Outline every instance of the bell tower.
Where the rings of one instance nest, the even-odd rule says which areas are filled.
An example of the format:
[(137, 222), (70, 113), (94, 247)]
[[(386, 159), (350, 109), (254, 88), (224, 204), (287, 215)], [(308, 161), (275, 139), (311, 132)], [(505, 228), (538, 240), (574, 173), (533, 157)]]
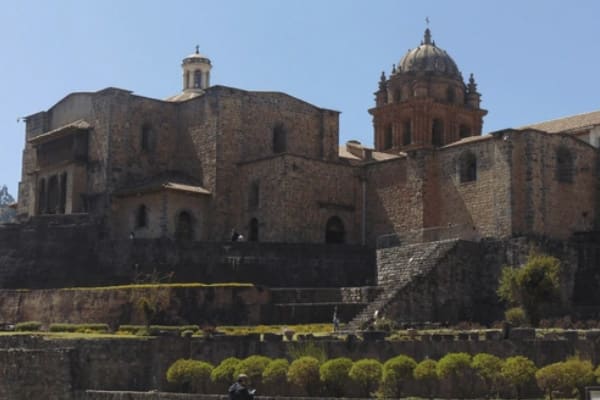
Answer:
[(210, 86), (210, 72), (212, 67), (210, 59), (199, 53), (199, 46), (196, 46), (196, 52), (184, 58), (182, 62), (183, 76), (183, 92), (199, 92)]
[(397, 65), (393, 66), (389, 77), (382, 71), (378, 89), (375, 93), (376, 106), (368, 111), (373, 116), (375, 149), (379, 151), (395, 152), (443, 146), (466, 137), (481, 135), (483, 118), (488, 112), (480, 108), (480, 96), (472, 73), (467, 86), (464, 82), (462, 75), (453, 59), (432, 40), (431, 31), (427, 28), (420, 46), (407, 52)]

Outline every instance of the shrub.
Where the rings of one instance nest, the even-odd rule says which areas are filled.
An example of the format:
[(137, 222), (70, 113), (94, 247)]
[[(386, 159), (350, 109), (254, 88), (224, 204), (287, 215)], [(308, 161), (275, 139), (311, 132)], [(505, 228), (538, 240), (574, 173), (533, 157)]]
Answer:
[(320, 380), (319, 369), (320, 363), (318, 359), (310, 356), (303, 356), (292, 362), (289, 367), (287, 374), (287, 382), (304, 389), (307, 394), (311, 396), (318, 394), (320, 386)]
[(563, 363), (561, 362), (546, 365), (546, 366), (536, 371), (535, 376), (536, 382), (538, 386), (548, 397), (551, 400), (553, 399), (553, 392), (559, 390), (563, 385)]
[(289, 357), (293, 360), (301, 358), (306, 356), (316, 358), (320, 364), (324, 363), (327, 359), (327, 353), (322, 345), (313, 341), (309, 341), (305, 342), (294, 343), (288, 347), (288, 353)]
[(109, 331), (109, 327), (108, 324), (103, 324), (99, 323), (93, 324), (81, 324), (59, 323), (54, 323), (49, 326), (49, 332), (90, 332), (105, 333)]
[(201, 391), (205, 393), (207, 382), (209, 381), (213, 366), (206, 362), (188, 359), (179, 359), (172, 364), (167, 371), (167, 381), (172, 384), (179, 386), (184, 392), (192, 392), (196, 393)]
[(592, 385), (595, 381), (593, 366), (591, 362), (577, 358), (571, 358), (563, 363), (564, 379), (564, 386), (563, 390), (566, 395), (577, 395), (582, 400), (585, 396), (585, 387)]
[(344, 389), (348, 380), (349, 372), (352, 367), (353, 363), (351, 359), (344, 357), (340, 357), (329, 360), (322, 364), (319, 371), (320, 373), (320, 379), (323, 384), (327, 394), (337, 397), (343, 397), (345, 393)]
[(266, 391), (272, 394), (282, 395), (286, 394), (287, 374), (289, 367), (289, 362), (285, 359), (281, 358), (272, 360), (267, 366), (263, 372), (263, 384)]
[(446, 380), (450, 383), (452, 390), (459, 394), (461, 398), (465, 398), (468, 394), (471, 388), (473, 380), (472, 378), (471, 357), (468, 353), (448, 353), (437, 362), (437, 373), (440, 380)]
[(477, 375), (484, 383), (489, 394), (497, 394), (502, 376), (501, 375), (502, 361), (499, 357), (485, 353), (479, 353), (473, 357), (472, 363), (472, 367)]
[(430, 399), (433, 399), (436, 391), (438, 381), (437, 368), (437, 364), (435, 360), (427, 359), (422, 361), (416, 365), (413, 371), (413, 377), (425, 387), (426, 387), (427, 394)]
[(519, 307), (514, 307), (505, 311), (505, 321), (516, 327), (523, 326), (527, 324), (527, 317), (523, 308)]
[(227, 389), (230, 384), (235, 380), (234, 372), (236, 367), (241, 360), (233, 356), (220, 361), (222, 362), (212, 370), (210, 378), (212, 382), (218, 385), (223, 391)]
[(234, 371), (234, 375), (236, 376), (242, 373), (248, 375), (249, 383), (256, 388), (259, 388), (262, 383), (262, 376), (265, 369), (271, 361), (269, 357), (258, 355), (254, 355), (246, 358), (240, 361), (236, 366)]
[(28, 322), (23, 322), (15, 324), (15, 331), (39, 331), (42, 325), (40, 322), (36, 321), (26, 321)]
[(403, 385), (413, 377), (413, 371), (417, 364), (413, 358), (404, 355), (400, 355), (386, 361), (383, 366), (382, 394), (386, 397), (394, 397), (398, 398), (402, 397)]
[(515, 357), (510, 357), (505, 360), (501, 368), (501, 373), (502, 377), (506, 383), (514, 388), (515, 390), (517, 400), (520, 399), (522, 388), (533, 380), (537, 369), (534, 363), (524, 356), (513, 356)]
[(363, 359), (355, 362), (349, 372), (349, 377), (360, 387), (361, 391), (360, 395), (368, 397), (376, 389), (382, 378), (382, 365), (378, 360), (372, 359)]

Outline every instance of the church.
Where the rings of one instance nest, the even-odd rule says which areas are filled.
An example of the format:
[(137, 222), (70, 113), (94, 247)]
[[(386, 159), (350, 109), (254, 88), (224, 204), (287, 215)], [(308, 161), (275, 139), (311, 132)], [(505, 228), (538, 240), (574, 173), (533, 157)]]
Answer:
[(28, 116), (17, 209), (19, 220), (75, 215), (98, 225), (109, 239), (162, 238), (183, 241), (228, 241), (234, 230), (250, 241), (297, 243), (341, 243), (380, 246), (397, 242), (426, 242), (452, 238), (475, 240), (532, 235), (564, 240), (576, 233), (597, 230), (599, 213), (598, 146), (600, 139), (600, 111), (482, 135), (484, 111), (473, 74), (466, 81), (453, 58), (435, 43), (428, 28), (420, 44), (406, 53), (388, 74), (382, 72), (376, 89), (374, 107), (368, 110), (373, 120), (373, 149), (355, 141), (339, 144), (339, 112), (318, 107), (284, 93), (250, 91), (211, 84), (212, 61), (197, 50), (182, 60), (183, 92), (163, 100), (139, 96), (130, 91), (111, 87), (95, 92), (70, 93), (48, 110)]

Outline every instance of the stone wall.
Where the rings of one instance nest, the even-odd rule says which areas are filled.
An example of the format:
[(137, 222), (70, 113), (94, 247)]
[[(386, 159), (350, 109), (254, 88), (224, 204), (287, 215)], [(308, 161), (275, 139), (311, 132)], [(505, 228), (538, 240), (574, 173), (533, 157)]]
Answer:
[(37, 218), (29, 224), (0, 226), (0, 288), (55, 288), (75, 286), (96, 286), (110, 284), (132, 283), (137, 275), (157, 271), (164, 274), (173, 272), (173, 282), (247, 282), (274, 287), (334, 287), (370, 285), (374, 283), (375, 267), (375, 258), (372, 250), (363, 246), (337, 245), (231, 242), (199, 242), (179, 243), (169, 240), (106, 240), (98, 226), (72, 216)]

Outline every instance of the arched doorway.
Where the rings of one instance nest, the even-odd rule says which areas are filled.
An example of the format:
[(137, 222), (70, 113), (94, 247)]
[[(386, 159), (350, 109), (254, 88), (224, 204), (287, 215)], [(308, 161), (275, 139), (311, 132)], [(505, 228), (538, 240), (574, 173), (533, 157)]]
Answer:
[(178, 214), (176, 221), (176, 229), (175, 234), (176, 240), (185, 241), (190, 241), (194, 239), (194, 233), (193, 218), (191, 214), (187, 211), (183, 211)]
[(259, 239), (259, 224), (257, 219), (253, 217), (250, 221), (249, 228), (249, 233), (248, 240), (251, 241), (258, 241)]
[(346, 234), (344, 225), (341, 219), (337, 216), (333, 216), (327, 220), (325, 238), (326, 243), (335, 244), (341, 244), (345, 243), (345, 236)]

